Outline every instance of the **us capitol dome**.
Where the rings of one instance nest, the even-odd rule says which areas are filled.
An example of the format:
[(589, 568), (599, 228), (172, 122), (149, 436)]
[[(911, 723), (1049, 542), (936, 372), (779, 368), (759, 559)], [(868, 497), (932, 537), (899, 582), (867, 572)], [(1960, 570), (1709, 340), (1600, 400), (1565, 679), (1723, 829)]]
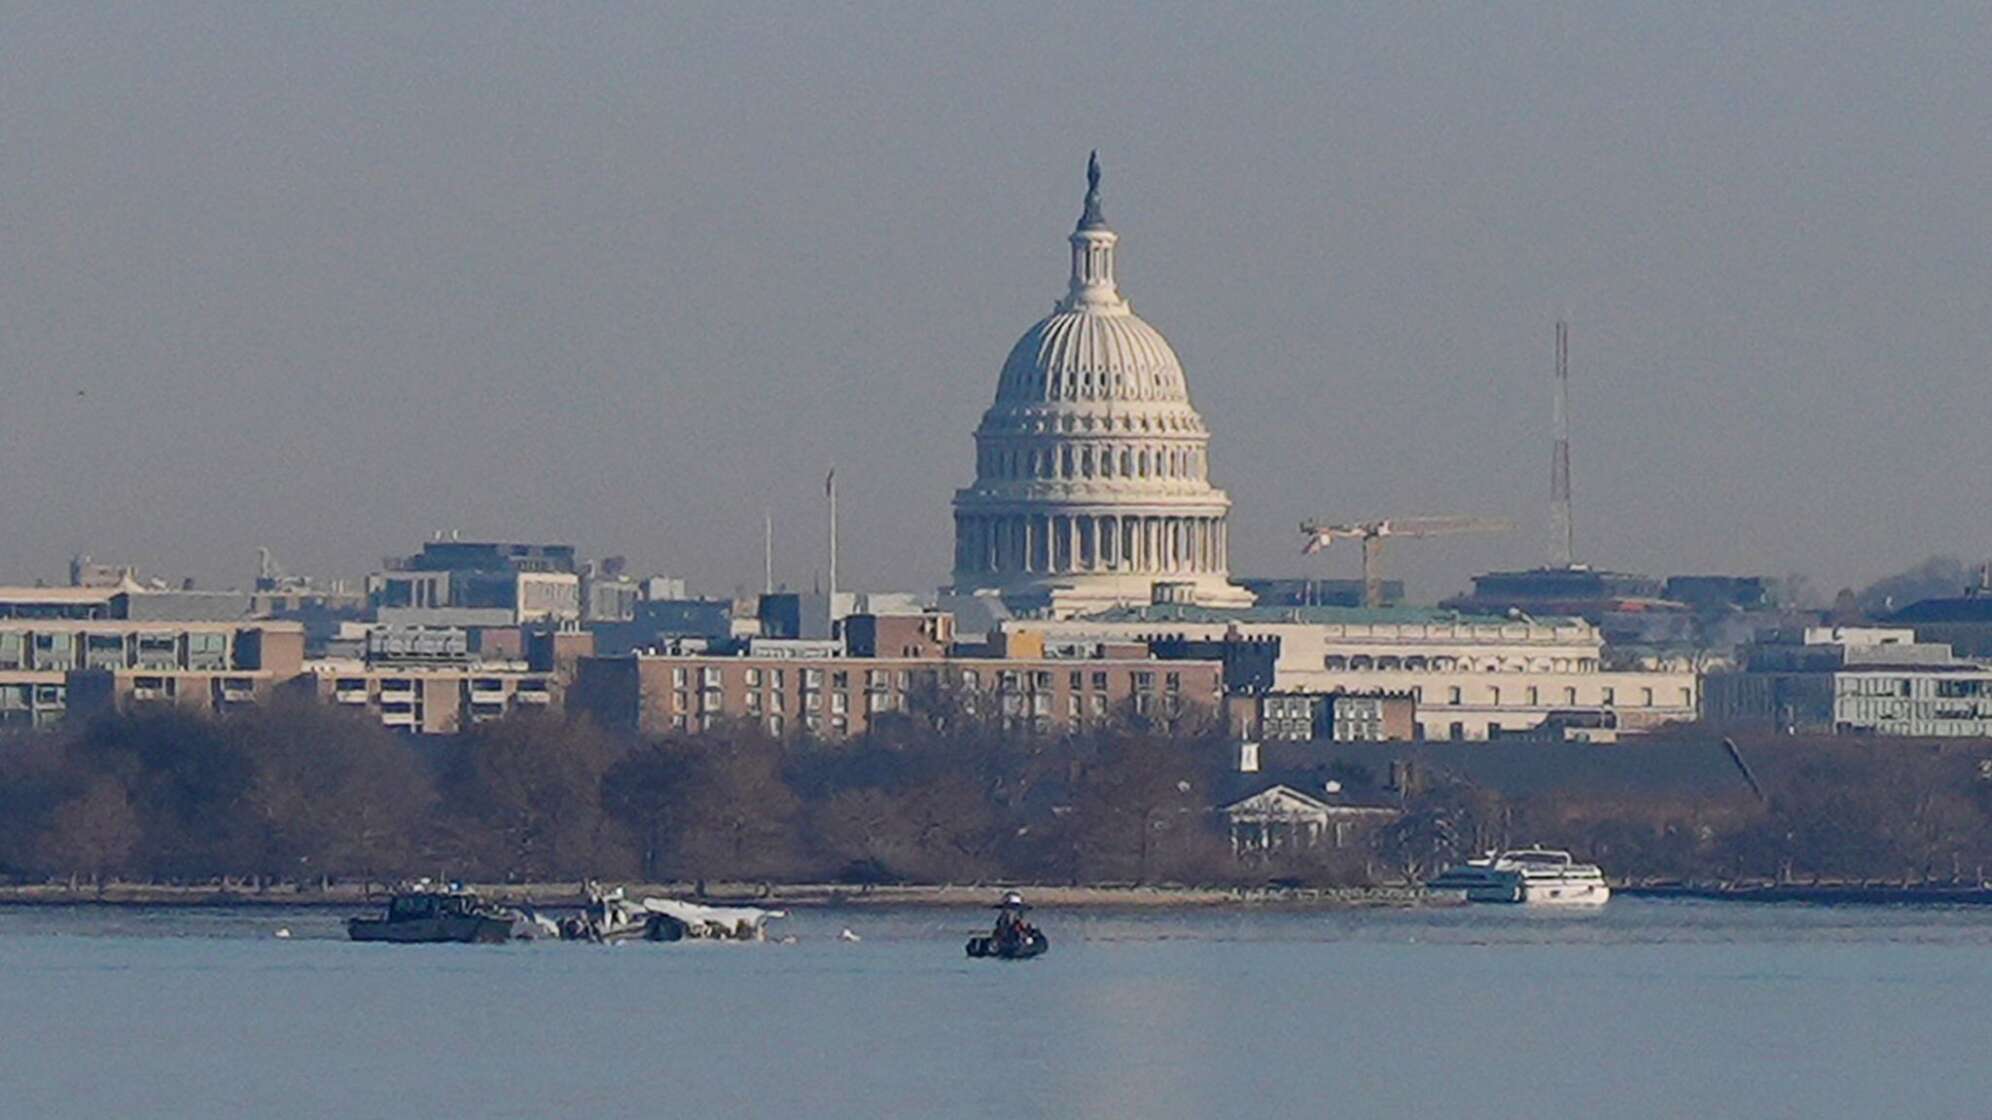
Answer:
[(1180, 360), (1160, 333), (1135, 314), (1116, 286), (1114, 257), (1117, 239), (1102, 215), (1099, 164), (1094, 154), (1082, 216), (1071, 236), (1071, 272), (1067, 294), (1014, 345), (1003, 365), (995, 398), (976, 429), (976, 479), (955, 495), (954, 594), (996, 594), (1008, 610), (1064, 617), (1121, 605), (1168, 601), (1227, 607), (1250, 606), (1253, 596), (1228, 582), (1227, 495), (1207, 480), (1209, 431), (1190, 401)]

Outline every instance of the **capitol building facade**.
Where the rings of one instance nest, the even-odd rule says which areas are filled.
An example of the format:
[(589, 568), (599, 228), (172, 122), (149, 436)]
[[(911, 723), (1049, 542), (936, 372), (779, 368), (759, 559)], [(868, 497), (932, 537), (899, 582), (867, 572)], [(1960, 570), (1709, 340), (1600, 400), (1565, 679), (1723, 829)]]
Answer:
[(976, 479), (955, 495), (954, 594), (999, 596), (1007, 610), (1060, 617), (1162, 600), (1225, 607), (1250, 606), (1253, 596), (1228, 582), (1227, 495), (1209, 483), (1209, 431), (1190, 401), (1180, 361), (1162, 335), (1135, 314), (1116, 286), (1116, 235), (1103, 220), (1097, 158), (1091, 163), (1084, 211), (1072, 236), (1068, 294), (1017, 342), (1004, 364), (993, 403), (976, 429)]

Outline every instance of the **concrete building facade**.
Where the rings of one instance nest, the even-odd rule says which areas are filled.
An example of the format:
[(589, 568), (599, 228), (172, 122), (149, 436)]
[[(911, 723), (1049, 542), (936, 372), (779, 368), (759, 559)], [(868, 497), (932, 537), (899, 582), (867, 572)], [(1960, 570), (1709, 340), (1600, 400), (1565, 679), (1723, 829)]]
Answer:
[(1560, 711), (1613, 712), (1615, 726), (1627, 732), (1697, 718), (1699, 678), (1690, 660), (1633, 669), (1607, 669), (1603, 642), (1596, 627), (1578, 618), (1515, 619), (1416, 609), (1280, 608), (1220, 610), (1156, 603), (1065, 620), (1022, 620), (1005, 623), (1005, 628), (1038, 631), (1052, 641), (1094, 639), (1150, 642), (1276, 639), (1273, 690), (1319, 694), (1407, 693), (1416, 705), (1419, 738), (1484, 740), (1503, 730), (1529, 730)]
[(1915, 631), (1906, 628), (1814, 627), (1766, 633), (1744, 653), (1740, 669), (1709, 676), (1705, 687), (1704, 718), (1716, 725), (1767, 726), (1792, 733), (1821, 733), (1919, 737), (1992, 737), (1992, 665), (1956, 658), (1950, 646), (1917, 641)]

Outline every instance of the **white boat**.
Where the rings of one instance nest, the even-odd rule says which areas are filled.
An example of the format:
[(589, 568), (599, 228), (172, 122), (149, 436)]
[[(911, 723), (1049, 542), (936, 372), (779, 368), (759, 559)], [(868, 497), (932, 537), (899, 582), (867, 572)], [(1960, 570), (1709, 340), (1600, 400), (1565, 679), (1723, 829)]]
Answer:
[(1493, 853), (1450, 868), (1426, 884), (1430, 890), (1463, 890), (1467, 901), (1582, 906), (1603, 905), (1611, 894), (1598, 865), (1575, 862), (1567, 851), (1532, 848)]

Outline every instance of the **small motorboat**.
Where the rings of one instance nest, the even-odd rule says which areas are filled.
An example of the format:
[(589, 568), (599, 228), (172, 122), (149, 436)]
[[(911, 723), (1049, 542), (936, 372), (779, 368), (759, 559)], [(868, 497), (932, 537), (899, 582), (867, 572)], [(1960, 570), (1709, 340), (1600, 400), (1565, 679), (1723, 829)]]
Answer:
[(473, 892), (456, 886), (439, 890), (420, 883), (415, 887), (394, 893), (384, 914), (378, 917), (354, 917), (348, 921), (348, 934), (353, 941), (407, 944), (438, 943), (500, 944), (530, 934), (518, 927), (531, 921), (518, 911), (486, 903)]
[(973, 936), (967, 941), (966, 952), (970, 958), (1025, 959), (1040, 956), (1049, 949), (1049, 941), (1045, 934), (1023, 916), (1029, 908), (1017, 892), (1011, 891), (997, 906), (998, 913), (994, 928), (990, 934)]

